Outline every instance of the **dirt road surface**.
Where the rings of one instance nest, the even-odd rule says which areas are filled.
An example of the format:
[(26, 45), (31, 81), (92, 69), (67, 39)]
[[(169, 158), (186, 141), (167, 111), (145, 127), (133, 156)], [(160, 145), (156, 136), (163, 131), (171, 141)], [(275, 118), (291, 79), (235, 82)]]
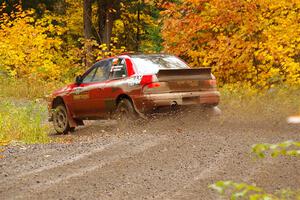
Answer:
[(239, 182), (254, 183), (270, 192), (284, 188), (300, 188), (300, 158), (275, 158), (257, 159), (250, 153), (252, 144), (265, 142), (272, 143), (290, 139), (299, 140), (299, 126), (286, 124), (284, 116), (272, 110), (261, 111), (257, 110), (256, 114), (239, 113), (223, 108), (223, 115), (208, 122), (204, 121), (196, 113), (186, 113), (180, 116), (155, 119), (150, 122), (127, 128), (120, 128), (111, 122), (94, 122), (67, 136), (61, 136), (53, 135), (53, 137), (60, 137), (69, 143), (58, 143), (42, 145), (16, 145), (7, 148), (4, 153), (5, 158), (0, 160), (0, 199), (173, 199), (191, 199), (212, 200), (219, 199), (218, 195), (209, 189), (208, 185), (220, 180), (231, 180)]

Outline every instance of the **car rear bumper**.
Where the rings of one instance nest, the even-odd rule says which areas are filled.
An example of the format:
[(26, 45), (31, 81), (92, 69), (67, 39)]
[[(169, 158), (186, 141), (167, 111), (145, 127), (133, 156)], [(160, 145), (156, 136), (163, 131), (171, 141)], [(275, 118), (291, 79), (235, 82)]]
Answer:
[(143, 113), (149, 112), (149, 111), (153, 110), (158, 107), (171, 106), (175, 106), (202, 105), (217, 106), (220, 100), (220, 93), (217, 91), (198, 91), (196, 92), (181, 92), (171, 93), (151, 94), (143, 95), (143, 96), (136, 100), (136, 106), (139, 111)]

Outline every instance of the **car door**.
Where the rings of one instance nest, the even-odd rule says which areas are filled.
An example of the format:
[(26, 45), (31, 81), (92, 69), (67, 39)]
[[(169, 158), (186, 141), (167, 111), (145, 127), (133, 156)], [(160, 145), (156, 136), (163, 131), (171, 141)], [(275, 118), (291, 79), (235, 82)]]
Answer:
[(106, 82), (104, 89), (103, 96), (105, 109), (107, 113), (112, 112), (116, 107), (116, 98), (117, 98), (119, 94), (123, 94), (124, 92), (122, 88), (124, 87), (125, 81), (125, 80), (128, 76), (125, 58), (115, 58), (113, 59), (112, 60), (112, 66), (110, 71), (109, 78)]
[(73, 111), (76, 117), (83, 118), (96, 118), (100, 117), (100, 118), (105, 116), (104, 107), (103, 95), (105, 83), (108, 79), (111, 65), (111, 60), (107, 59), (96, 63), (91, 70), (86, 73), (83, 77), (81, 84), (73, 88), (72, 96), (73, 98)]

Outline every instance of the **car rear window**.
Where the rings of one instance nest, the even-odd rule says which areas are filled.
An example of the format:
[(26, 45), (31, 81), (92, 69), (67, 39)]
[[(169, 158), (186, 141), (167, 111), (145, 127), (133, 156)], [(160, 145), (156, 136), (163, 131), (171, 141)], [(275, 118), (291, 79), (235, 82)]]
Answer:
[(135, 56), (131, 56), (133, 62), (138, 73), (139, 74), (155, 74), (161, 69), (176, 69), (189, 68), (188, 65), (181, 60), (175, 56), (169, 55), (137, 55)]

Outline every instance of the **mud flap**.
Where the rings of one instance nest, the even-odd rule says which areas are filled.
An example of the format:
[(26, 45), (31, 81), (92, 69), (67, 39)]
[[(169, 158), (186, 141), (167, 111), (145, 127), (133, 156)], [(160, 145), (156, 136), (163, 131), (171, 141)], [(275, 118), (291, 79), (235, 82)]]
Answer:
[(141, 113), (137, 108), (134, 101), (132, 99), (132, 103), (135, 110), (138, 115), (143, 119), (147, 119), (148, 118), (144, 115), (146, 114)]
[(74, 120), (70, 112), (68, 107), (66, 106), (68, 118), (69, 125), (71, 128), (75, 128), (80, 125), (80, 124), (75, 121), (77, 120)]

